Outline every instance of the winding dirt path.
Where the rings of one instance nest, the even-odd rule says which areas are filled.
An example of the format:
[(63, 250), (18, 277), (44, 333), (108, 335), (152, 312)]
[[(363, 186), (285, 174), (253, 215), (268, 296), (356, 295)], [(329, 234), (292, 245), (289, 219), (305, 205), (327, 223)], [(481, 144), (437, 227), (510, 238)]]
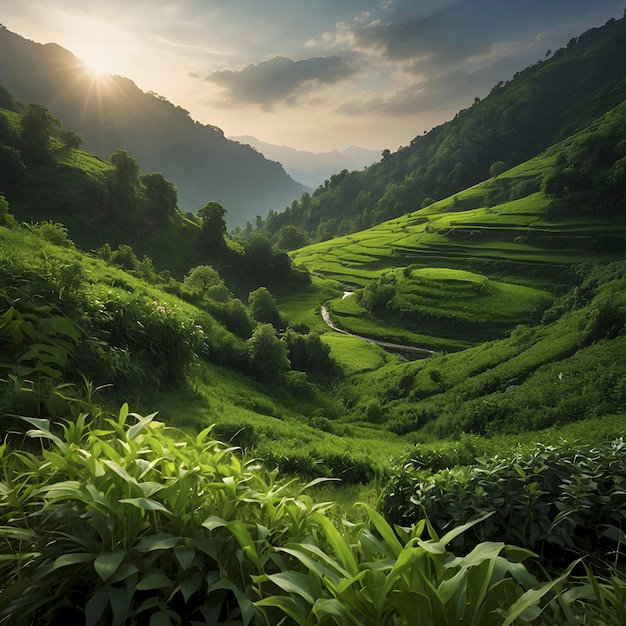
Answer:
[[(332, 329), (336, 331), (377, 345), (390, 352), (396, 353), (409, 359), (414, 360), (427, 358), (435, 354), (435, 351), (406, 345), (382, 341), (351, 333), (343, 329), (332, 321), (328, 309), (322, 305), (321, 310), (322, 317), (325, 323)], [(344, 297), (350, 294), (347, 291)]]

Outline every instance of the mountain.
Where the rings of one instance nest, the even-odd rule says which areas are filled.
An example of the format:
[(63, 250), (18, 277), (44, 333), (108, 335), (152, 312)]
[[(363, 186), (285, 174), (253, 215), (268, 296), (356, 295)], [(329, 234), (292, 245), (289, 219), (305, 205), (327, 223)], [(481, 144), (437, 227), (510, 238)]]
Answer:
[(585, 127), (590, 121), (619, 104), (626, 96), (626, 18), (609, 20), (604, 26), (591, 29), (541, 61), (518, 73), (508, 82), (500, 81), (482, 101), (477, 98), (471, 107), (461, 111), (451, 120), (414, 139), (394, 153), (385, 150), (381, 161), (360, 172), (335, 174), (324, 186), (311, 195), (307, 194), (282, 213), (268, 215), (267, 234), (272, 235), (285, 225), (294, 225), (319, 240), (360, 230), (413, 211), (424, 205), (456, 193), (489, 177), (491, 168), (512, 167), (536, 155), (557, 141)]
[(230, 225), (242, 224), (263, 212), (288, 205), (305, 191), (305, 187), (290, 178), (280, 164), (268, 160), (251, 148), (225, 138), (220, 128), (195, 122), (187, 111), (152, 93), (143, 92), (131, 80), (118, 76), (96, 78), (80, 60), (62, 47), (52, 43), (43, 45), (26, 39), (4, 28), (0, 32), (0, 84), (7, 88), (19, 101), (42, 103), (66, 126), (82, 135), (85, 150), (107, 159), (118, 148), (133, 154), (145, 172), (160, 172), (178, 188), (180, 209), (193, 212), (211, 199), (224, 204)]
[(319, 153), (297, 150), (287, 146), (280, 146), (267, 143), (252, 136), (236, 136), (229, 139), (252, 146), (268, 158), (281, 163), (288, 174), (295, 180), (314, 190), (333, 174), (343, 170), (360, 170), (369, 165), (380, 158), (380, 151), (367, 149), (356, 146), (351, 146), (342, 151), (334, 151)]

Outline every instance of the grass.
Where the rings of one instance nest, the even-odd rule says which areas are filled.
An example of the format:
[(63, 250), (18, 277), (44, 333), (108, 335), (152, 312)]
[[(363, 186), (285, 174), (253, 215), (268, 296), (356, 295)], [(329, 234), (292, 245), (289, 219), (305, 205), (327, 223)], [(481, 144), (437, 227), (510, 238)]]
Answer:
[[(293, 252), (292, 257), (311, 271), (345, 284), (363, 286), (387, 271), (412, 264), (435, 266), (441, 263), (447, 267), (466, 270), (468, 263), (476, 264), (495, 276), (504, 270), (498, 267), (498, 260), (515, 263), (516, 274), (522, 280), (539, 269), (547, 271), (579, 262), (582, 254), (588, 262), (605, 262), (616, 256), (614, 252), (604, 250), (602, 246), (594, 247), (594, 237), (607, 227), (605, 219), (583, 218), (563, 221), (547, 220), (544, 216), (548, 201), (542, 193), (536, 192), (489, 207), (485, 205), (485, 199), (494, 185), (504, 186), (535, 181), (548, 173), (554, 165), (555, 155), (533, 159), (506, 172), (496, 179), (491, 179), (453, 196), (437, 202), (427, 207), (361, 232), (312, 245)], [(612, 226), (613, 235), (623, 239), (626, 235), (623, 223), (616, 221)], [(586, 236), (576, 238), (574, 234)]]

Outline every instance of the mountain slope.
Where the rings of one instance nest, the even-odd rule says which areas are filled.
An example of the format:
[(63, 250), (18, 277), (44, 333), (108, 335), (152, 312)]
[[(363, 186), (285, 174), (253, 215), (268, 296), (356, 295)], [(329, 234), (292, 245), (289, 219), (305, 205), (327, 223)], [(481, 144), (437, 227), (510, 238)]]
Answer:
[(435, 128), (394, 153), (386, 153), (381, 161), (361, 172), (334, 175), (323, 187), (310, 196), (306, 194), (296, 203), (282, 213), (268, 216), (267, 226), (270, 236), (286, 223), (302, 228), (320, 240), (363, 229), (420, 208), (424, 204), (447, 197), (488, 177), (493, 164), (502, 161), (506, 169), (535, 156), (556, 141), (589, 124), (591, 120), (614, 107), (626, 97), (626, 18), (608, 21), (605, 26), (588, 31), (551, 56), (519, 73), (509, 82), (496, 85), (489, 96), (457, 114), (453, 120)]
[(377, 160), (380, 156), (380, 151), (364, 149), (357, 146), (351, 146), (345, 150), (317, 153), (299, 150), (286, 146), (279, 146), (267, 143), (251, 136), (239, 136), (230, 139), (252, 146), (268, 158), (280, 162), (291, 177), (314, 190), (332, 175), (342, 170), (360, 170)]
[(39, 44), (25, 39), (5, 29), (0, 29), (0, 57), (11, 61), (0, 64), (0, 82), (21, 101), (42, 103), (67, 126), (83, 136), (85, 149), (107, 159), (117, 148), (125, 149), (137, 159), (143, 171), (159, 171), (178, 188), (181, 210), (196, 210), (209, 200), (217, 200), (227, 208), (229, 221), (232, 225), (243, 224), (257, 214), (286, 205), (306, 189), (287, 175), (280, 164), (268, 160), (251, 148), (226, 139), (220, 129), (194, 122), (185, 110), (154, 94), (143, 92), (130, 80), (117, 76), (95, 78), (80, 60), (56, 44)]

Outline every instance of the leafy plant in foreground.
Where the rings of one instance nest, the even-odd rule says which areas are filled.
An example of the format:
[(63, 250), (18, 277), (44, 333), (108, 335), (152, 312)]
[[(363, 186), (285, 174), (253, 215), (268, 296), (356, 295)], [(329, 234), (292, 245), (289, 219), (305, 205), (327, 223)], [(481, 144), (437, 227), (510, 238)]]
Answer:
[[(484, 542), (462, 558), (454, 555), (447, 546), (475, 523), (452, 529), (440, 538), (423, 520), (411, 529), (395, 528), (364, 504), (367, 520), (355, 526), (329, 515), (329, 503), (314, 503), (296, 484), (283, 482), (254, 462), (241, 460), (235, 450), (209, 438), (210, 428), (191, 438), (148, 417), (129, 413), (126, 404), (117, 415), (90, 424), (85, 414), (55, 432), (46, 419), (23, 418), (33, 426), (29, 436), (41, 442), (41, 455), (0, 445), (0, 622), (14, 625), (59, 623), (112, 624), (268, 624), (287, 623), (310, 624), (403, 624), (420, 617), (420, 623), (449, 624), (462, 620), (476, 624), (508, 624), (540, 617), (559, 624), (564, 608), (552, 592), (562, 587), (564, 577), (542, 585), (521, 563), (531, 552), (506, 546), (501, 542)], [(431, 539), (421, 538), (427, 527)]]

